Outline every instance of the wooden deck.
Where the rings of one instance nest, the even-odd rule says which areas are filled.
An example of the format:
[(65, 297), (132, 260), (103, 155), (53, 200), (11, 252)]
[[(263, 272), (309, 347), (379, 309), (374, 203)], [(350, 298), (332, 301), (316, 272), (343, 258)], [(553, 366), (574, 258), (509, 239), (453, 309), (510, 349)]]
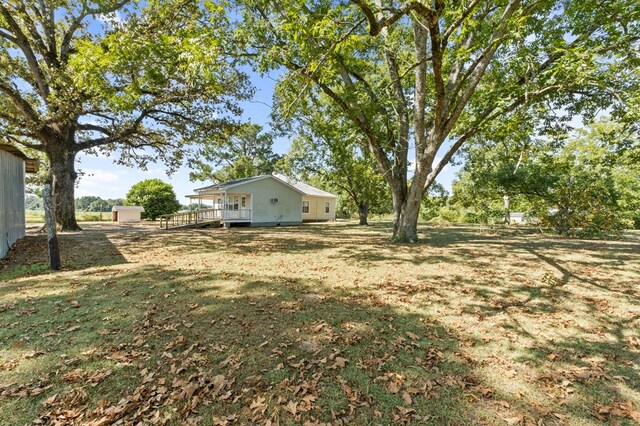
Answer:
[(160, 216), (160, 227), (164, 229), (212, 226), (220, 226), (221, 221), (220, 216), (216, 211), (217, 209), (201, 209), (195, 211), (178, 213)]
[(164, 229), (212, 226), (219, 226), (223, 223), (251, 223), (251, 209), (230, 210), (224, 209), (211, 208), (209, 209), (201, 209), (193, 211), (164, 215), (160, 216), (160, 227)]

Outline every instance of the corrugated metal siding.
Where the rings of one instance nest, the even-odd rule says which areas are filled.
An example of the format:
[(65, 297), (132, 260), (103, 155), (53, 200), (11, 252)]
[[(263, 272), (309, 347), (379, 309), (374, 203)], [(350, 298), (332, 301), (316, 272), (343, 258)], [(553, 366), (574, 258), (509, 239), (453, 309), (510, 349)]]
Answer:
[(24, 180), (24, 160), (7, 152), (0, 150), (0, 258), (4, 257), (11, 246), (18, 239), (24, 237), (25, 233), (25, 203)]
[[(248, 193), (252, 194), (252, 223), (298, 223), (302, 222), (302, 194), (290, 187), (272, 178), (266, 178), (230, 188), (228, 192), (239, 193)], [(271, 198), (278, 198), (278, 203), (271, 203)]]

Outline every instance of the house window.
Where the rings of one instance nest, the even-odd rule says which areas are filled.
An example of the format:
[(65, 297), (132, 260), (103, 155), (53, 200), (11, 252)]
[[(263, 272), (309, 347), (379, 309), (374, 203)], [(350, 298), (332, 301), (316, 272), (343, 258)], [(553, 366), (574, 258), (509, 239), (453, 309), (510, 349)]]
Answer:
[(246, 197), (242, 197), (241, 200), (241, 207), (244, 208), (246, 207)]
[(305, 213), (309, 213), (309, 201), (303, 201), (302, 204), (302, 212)]
[(329, 202), (325, 202), (325, 212), (326, 214), (330, 213), (330, 204)]

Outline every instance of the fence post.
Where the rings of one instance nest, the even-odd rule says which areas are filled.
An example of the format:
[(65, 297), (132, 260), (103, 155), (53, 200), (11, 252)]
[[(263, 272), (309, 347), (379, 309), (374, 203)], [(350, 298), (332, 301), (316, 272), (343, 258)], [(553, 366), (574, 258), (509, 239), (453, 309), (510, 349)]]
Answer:
[(48, 251), (49, 253), (50, 266), (52, 270), (60, 270), (60, 257), (55, 218), (55, 208), (52, 199), (52, 193), (51, 184), (48, 182), (44, 184), (42, 194), (45, 213), (45, 219), (47, 230)]

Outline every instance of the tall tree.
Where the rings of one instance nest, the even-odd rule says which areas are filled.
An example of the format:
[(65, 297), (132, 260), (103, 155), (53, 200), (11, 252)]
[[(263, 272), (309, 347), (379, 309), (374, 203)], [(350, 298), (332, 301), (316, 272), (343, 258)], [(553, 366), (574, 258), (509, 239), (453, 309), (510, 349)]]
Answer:
[(264, 132), (263, 127), (257, 124), (247, 123), (235, 128), (229, 129), (225, 136), (221, 136), (207, 140), (200, 148), (197, 155), (189, 162), (194, 170), (190, 174), (191, 180), (213, 180), (217, 182), (221, 182), (258, 175), (272, 173), (280, 156), (273, 152), (274, 135), (270, 132)]
[(341, 208), (350, 212), (357, 211), (360, 225), (367, 225), (369, 214), (388, 214), (392, 212), (388, 186), (382, 175), (378, 173), (375, 161), (369, 151), (363, 150), (356, 140), (362, 136), (350, 121), (344, 120), (330, 100), (321, 94), (317, 98), (307, 97), (305, 102), (297, 102), (295, 116), (295, 138), (289, 151), (282, 162), (286, 172), (304, 180), (319, 179), (323, 186), (340, 193)]
[[(127, 0), (15, 0), (0, 2), (0, 139), (43, 152), (48, 158), (58, 225), (64, 230), (79, 229), (74, 210), (75, 158), (80, 151), (102, 150), (106, 153), (118, 152), (120, 163), (145, 166), (148, 161), (162, 159), (172, 168), (182, 160), (187, 146), (228, 125), (230, 112), (239, 113), (234, 101), (249, 94), (246, 77), (235, 70), (227, 52), (233, 44), (226, 41), (228, 23), (222, 9), (210, 2), (207, 9), (198, 2), (187, 0), (161, 0), (150, 2)], [(100, 20), (108, 22), (101, 27)]]
[[(629, 81), (638, 64), (640, 5), (636, 0), (510, 0), (503, 2), (488, 0), (445, 1), (345, 0), (320, 0), (312, 3), (293, 0), (241, 0), (247, 30), (242, 33), (254, 44), (260, 70), (283, 68), (289, 71), (280, 78), (278, 94), (289, 101), (280, 104), (286, 117), (288, 107), (310, 92), (324, 92), (362, 134), (362, 149), (370, 151), (391, 189), (394, 209), (394, 240), (416, 241), (419, 206), (424, 194), (439, 173), (465, 142), (484, 131), (486, 124), (525, 107), (532, 107), (544, 101), (589, 115), (596, 102), (617, 109), (625, 99), (619, 91), (629, 91)], [(408, 178), (408, 165), (415, 157), (415, 172)], [(435, 163), (437, 154), (442, 160)]]
[(301, 134), (293, 142), (289, 152), (285, 155), (281, 164), (287, 174), (308, 182), (317, 181), (328, 190), (339, 193), (341, 202), (341, 209), (349, 213), (357, 212), (360, 225), (368, 225), (369, 214), (387, 214), (391, 212), (388, 187), (385, 181), (375, 168), (375, 163), (367, 152), (362, 152), (359, 146), (342, 144), (337, 140), (317, 138), (317, 134)]

